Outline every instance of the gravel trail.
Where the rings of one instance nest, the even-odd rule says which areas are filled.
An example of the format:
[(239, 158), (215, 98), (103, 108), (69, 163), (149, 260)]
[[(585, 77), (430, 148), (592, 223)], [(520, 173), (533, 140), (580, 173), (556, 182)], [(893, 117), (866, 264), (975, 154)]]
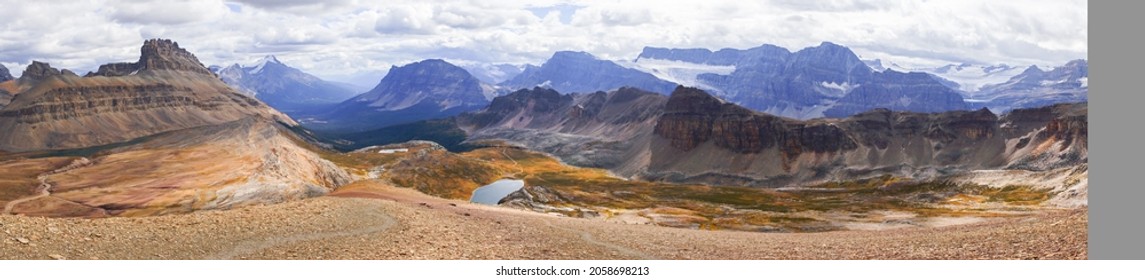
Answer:
[(46, 218), (0, 215), (0, 259), (374, 259), (1086, 259), (1087, 250), (1087, 209), (1051, 211), (1020, 217), (993, 219), (980, 223), (931, 228), (912, 228), (875, 231), (847, 231), (816, 233), (769, 233), (691, 230), (644, 225), (627, 225), (595, 220), (562, 217), (432, 197), (411, 190), (390, 188), (358, 193), (350, 193), (272, 205), (159, 217), (67, 218)]

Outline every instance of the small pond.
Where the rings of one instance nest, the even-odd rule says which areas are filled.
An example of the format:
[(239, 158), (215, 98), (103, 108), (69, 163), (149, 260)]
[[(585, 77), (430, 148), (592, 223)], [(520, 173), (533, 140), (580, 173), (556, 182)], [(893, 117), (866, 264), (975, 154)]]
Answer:
[(470, 201), (476, 203), (491, 205), (497, 205), (500, 200), (511, 193), (521, 189), (524, 185), (524, 180), (502, 179), (476, 189), (473, 193)]

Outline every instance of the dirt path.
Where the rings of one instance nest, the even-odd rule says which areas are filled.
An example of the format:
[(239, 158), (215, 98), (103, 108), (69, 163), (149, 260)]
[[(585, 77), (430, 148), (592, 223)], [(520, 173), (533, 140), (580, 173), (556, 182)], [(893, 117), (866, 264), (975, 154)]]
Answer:
[(38, 193), (35, 195), (22, 198), (10, 201), (6, 203), (3, 210), (3, 214), (12, 214), (11, 210), (12, 211), (16, 205), (29, 201), (49, 196), (50, 194), (50, 190), (52, 186), (47, 182), (47, 174), (36, 176), (40, 183), (38, 187)]
[(81, 157), (60, 168), (43, 173), (37, 176), (39, 183), (38, 190), (36, 195), (26, 197), (10, 201), (6, 203), (2, 214), (10, 214), (16, 205), (29, 201), (49, 196), (51, 195), (50, 191), (53, 186), (47, 182), (48, 176), (92, 165), (93, 163), (89, 158)]
[(593, 245), (615, 251), (619, 253), (633, 257), (637, 259), (652, 260), (661, 259), (656, 256), (621, 246), (614, 244), (600, 241), (594, 238), (592, 234), (588, 232), (567, 227), (554, 225), (548, 218), (543, 222), (550, 227), (574, 233), (578, 235), (583, 241)]
[(235, 259), (237, 257), (255, 254), (267, 249), (303, 242), (354, 236), (363, 235), (385, 231), (391, 228), (398, 223), (395, 218), (383, 212), (384, 210), (374, 207), (371, 212), (367, 213), (362, 218), (369, 220), (380, 221), (380, 224), (331, 232), (310, 233), (268, 237), (264, 239), (243, 241), (229, 249), (207, 257), (204, 259), (217, 260)]
[(502, 148), (501, 151), (502, 155), (509, 159), (518, 169), (517, 173), (512, 175), (515, 177), (524, 175), (525, 174), (524, 170), (517, 161), (510, 156), (506, 151), (507, 148)]

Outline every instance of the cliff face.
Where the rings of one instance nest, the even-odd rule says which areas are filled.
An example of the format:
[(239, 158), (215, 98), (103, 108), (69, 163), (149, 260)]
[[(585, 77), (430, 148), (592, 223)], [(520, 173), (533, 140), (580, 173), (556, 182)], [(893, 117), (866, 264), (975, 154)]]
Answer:
[(783, 151), (785, 157), (797, 156), (804, 151), (823, 152), (834, 152), (856, 148), (856, 143), (844, 135), (838, 127), (828, 124), (818, 123), (805, 123), (753, 112), (733, 104), (723, 102), (697, 89), (679, 88), (669, 100), (662, 115), (655, 128), (655, 134), (670, 140), (673, 147), (681, 150), (688, 151), (705, 142), (712, 140), (715, 146), (741, 153), (759, 153), (764, 150), (777, 147)]
[(140, 61), (133, 63), (116, 63), (102, 66), (100, 71), (83, 77), (55, 69), (44, 63), (33, 63), (19, 80), (22, 90), (0, 112), (0, 131), (8, 132), (0, 136), (0, 149), (11, 152), (56, 149), (82, 148), (109, 144), (169, 131), (228, 122), (251, 116), (292, 124), (293, 120), (250, 97), (244, 96), (221, 82), (190, 54), (170, 40), (147, 40), (143, 47)]
[(1088, 161), (1088, 115), (1086, 103), (1076, 103), (1074, 104), (1065, 104), (1029, 109), (1017, 109), (1004, 116), (1001, 121), (1004, 134), (1011, 135), (1010, 139), (1013, 144), (1007, 154), (1008, 163), (1007, 168), (1018, 169), (1041, 170), (1073, 166)]

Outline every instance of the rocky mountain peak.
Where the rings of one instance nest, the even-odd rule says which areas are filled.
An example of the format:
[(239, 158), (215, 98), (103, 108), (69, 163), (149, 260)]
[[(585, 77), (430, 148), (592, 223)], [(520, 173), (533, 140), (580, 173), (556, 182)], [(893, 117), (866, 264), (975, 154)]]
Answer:
[[(332, 130), (351, 129), (360, 131), (378, 129), (388, 126), (438, 118), (450, 117), (464, 112), (477, 110), (486, 106), (497, 93), (496, 89), (483, 83), (464, 69), (440, 59), (429, 59), (401, 66), (393, 66), (373, 89), (342, 102), (328, 113), (320, 117), (322, 129)], [(364, 119), (371, 120), (364, 123)]]
[(14, 78), (10, 73), (8, 69), (2, 65), (0, 65), (0, 82), (5, 82), (11, 80), (15, 79)]
[(168, 39), (148, 39), (141, 48), (141, 56), (137, 66), (143, 69), (156, 69), (179, 70), (210, 74), (209, 70), (191, 53), (182, 48), (175, 42)]
[(428, 59), (401, 66), (392, 66), (383, 81), (389, 78), (391, 83), (395, 83), (427, 85), (446, 82), (461, 83), (467, 86), (476, 86), (480, 83), (468, 73), (465, 69), (440, 59)]
[(1031, 65), (1018, 76), (1028, 76), (1039, 75), (1043, 73), (1043, 71), (1035, 65)]
[(394, 110), (407, 108), (423, 101), (433, 100), (446, 108), (450, 108), (464, 104), (487, 104), (479, 81), (464, 69), (440, 59), (428, 59), (402, 66), (394, 66), (374, 89), (355, 98), (356, 102), (365, 102), (370, 103), (372, 107)]
[(284, 64), (280, 61), (279, 61), (275, 55), (267, 55), (260, 60), (260, 64), (263, 63), (267, 63)]
[(834, 69), (837, 71), (849, 72), (855, 70), (865, 70), (870, 71), (870, 68), (864, 63), (847, 47), (829, 42), (823, 42), (819, 46), (803, 49), (794, 53), (793, 58), (789, 63), (792, 65), (804, 65), (818, 68), (829, 69)]
[(276, 72), (280, 72), (283, 70), (295, 70), (284, 63), (280, 61), (273, 55), (267, 55), (256, 62), (255, 65), (246, 68), (249, 74), (258, 74), (268, 70), (269, 69), (275, 69), (269, 71)]
[(175, 42), (168, 39), (150, 39), (145, 41), (141, 49), (141, 53), (139, 61), (132, 63), (114, 63), (101, 65), (97, 71), (89, 73), (85, 76), (123, 76), (132, 75), (145, 70), (171, 70), (198, 73), (206, 75), (213, 75), (211, 71), (198, 60), (193, 54), (182, 48)]
[(51, 67), (48, 63), (37, 61), (33, 61), (25, 70), (19, 79), (21, 83), (35, 83), (41, 81), (45, 78), (62, 74), (61, 70)]
[(567, 95), (563, 95), (550, 88), (535, 87), (532, 89), (522, 89), (500, 97), (494, 98), (486, 110), (492, 112), (506, 112), (517, 109), (527, 107), (529, 103), (534, 103), (536, 108), (543, 109), (539, 111), (544, 111), (558, 107), (572, 100), (571, 96)]
[(671, 94), (665, 106), (665, 112), (684, 112), (707, 113), (713, 113), (719, 110), (721, 106), (724, 102), (702, 90), (690, 87), (678, 86)]

